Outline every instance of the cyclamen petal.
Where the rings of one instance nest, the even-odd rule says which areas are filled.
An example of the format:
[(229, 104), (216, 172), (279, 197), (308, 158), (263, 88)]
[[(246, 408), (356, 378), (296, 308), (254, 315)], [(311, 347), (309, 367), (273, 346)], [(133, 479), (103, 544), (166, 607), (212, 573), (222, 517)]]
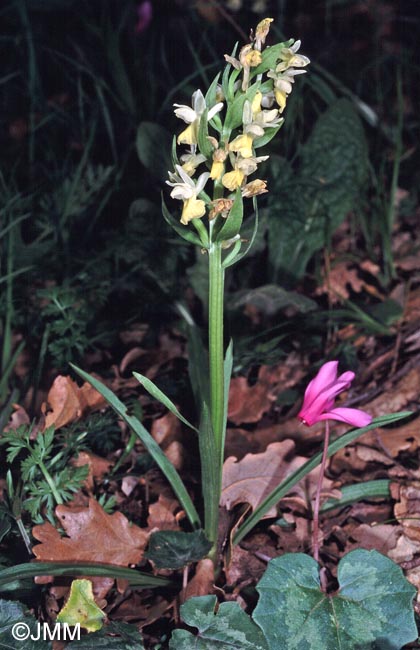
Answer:
[(319, 371), (315, 378), (311, 380), (306, 389), (304, 397), (304, 405), (313, 402), (322, 390), (333, 383), (336, 380), (337, 376), (338, 361), (331, 361), (324, 364)]
[(372, 416), (362, 410), (342, 407), (337, 408), (325, 413), (318, 417), (318, 420), (326, 420), (331, 419), (347, 423), (357, 427), (367, 426), (373, 420)]
[(299, 419), (308, 426), (311, 426), (317, 422), (330, 419), (345, 422), (357, 426), (365, 426), (372, 421), (372, 417), (363, 411), (357, 409), (343, 408), (333, 408), (336, 396), (348, 388), (356, 375), (351, 370), (343, 373), (337, 377), (338, 361), (330, 361), (323, 365), (314, 379), (308, 385), (305, 392), (303, 404), (298, 416)]

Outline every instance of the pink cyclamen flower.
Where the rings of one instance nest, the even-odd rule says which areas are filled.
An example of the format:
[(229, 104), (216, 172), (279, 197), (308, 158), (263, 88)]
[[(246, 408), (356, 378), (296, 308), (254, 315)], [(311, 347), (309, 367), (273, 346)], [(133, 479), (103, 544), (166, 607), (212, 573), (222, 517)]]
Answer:
[(303, 404), (298, 416), (301, 421), (309, 427), (316, 423), (323, 420), (335, 420), (347, 423), (354, 426), (361, 427), (368, 425), (372, 420), (372, 416), (362, 410), (342, 407), (333, 408), (336, 396), (347, 389), (355, 377), (355, 373), (348, 371), (337, 377), (338, 361), (330, 361), (323, 365), (314, 379), (308, 385), (305, 392)]

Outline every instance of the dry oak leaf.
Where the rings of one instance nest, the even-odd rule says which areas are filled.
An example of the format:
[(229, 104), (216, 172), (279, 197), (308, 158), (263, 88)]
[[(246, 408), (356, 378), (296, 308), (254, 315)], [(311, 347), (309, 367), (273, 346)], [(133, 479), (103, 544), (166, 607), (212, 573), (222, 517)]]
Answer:
[(84, 484), (88, 491), (92, 491), (94, 486), (95, 479), (102, 479), (105, 474), (108, 474), (113, 463), (105, 459), (90, 452), (80, 451), (77, 458), (72, 459), (71, 464), (76, 467), (88, 465), (89, 469), (89, 472)]
[(138, 563), (142, 557), (148, 538), (148, 533), (135, 525), (131, 525), (127, 518), (121, 513), (117, 512), (111, 515), (107, 514), (96, 500), (90, 498), (88, 507), (79, 507), (73, 508), (62, 505), (57, 506), (55, 512), (58, 519), (67, 536), (63, 538), (57, 529), (49, 522), (35, 526), (32, 530), (32, 535), (41, 543), (33, 546), (33, 552), (37, 559), (43, 561), (60, 561), (97, 562), (125, 566)]
[(320, 286), (315, 290), (315, 295), (329, 294), (331, 302), (334, 303), (341, 301), (343, 298), (348, 299), (350, 295), (348, 284), (354, 292), (359, 293), (367, 285), (358, 275), (357, 269), (353, 268), (349, 268), (349, 263), (346, 261), (340, 261), (332, 267), (328, 275)]
[[(160, 494), (157, 502), (154, 503), (149, 506), (149, 515), (147, 521), (149, 529), (168, 530), (178, 530), (180, 529), (178, 521), (180, 517), (174, 514), (179, 508), (179, 504), (177, 500), (169, 498), (164, 495)], [(183, 517), (183, 510), (179, 514)]]
[[(296, 444), (288, 439), (281, 442), (276, 442), (269, 445), (264, 453), (256, 454), (247, 454), (239, 463), (235, 457), (228, 457), (223, 466), (222, 491), (220, 504), (230, 510), (239, 503), (249, 503), (254, 510), (274, 488), (306, 461), (303, 457), (295, 457), (291, 460), (287, 458), (293, 453)], [(264, 518), (275, 516), (276, 507), (267, 512)]]
[(183, 594), (183, 601), (187, 600), (191, 597), (209, 595), (213, 590), (215, 579), (215, 569), (213, 561), (208, 558), (204, 558), (197, 563), (195, 574), (191, 580), (188, 583)]
[[(80, 388), (69, 376), (58, 375), (55, 379), (47, 397), (47, 403), (42, 405), (41, 409), (44, 414), (46, 413), (45, 422), (46, 427), (54, 425), (56, 430), (57, 429), (83, 416), (88, 412), (104, 407), (106, 403), (103, 397), (86, 381)], [(47, 413), (47, 404), (50, 410)]]
[(394, 507), (394, 512), (395, 516), (402, 526), (405, 534), (410, 540), (414, 540), (420, 543), (420, 482), (413, 483), (409, 485), (401, 485), (399, 489), (399, 500)]
[(263, 414), (269, 410), (276, 397), (270, 390), (271, 387), (266, 383), (257, 381), (255, 385), (249, 385), (247, 377), (239, 376), (231, 379), (229, 394), (228, 419), (235, 424), (258, 422), (261, 418)]

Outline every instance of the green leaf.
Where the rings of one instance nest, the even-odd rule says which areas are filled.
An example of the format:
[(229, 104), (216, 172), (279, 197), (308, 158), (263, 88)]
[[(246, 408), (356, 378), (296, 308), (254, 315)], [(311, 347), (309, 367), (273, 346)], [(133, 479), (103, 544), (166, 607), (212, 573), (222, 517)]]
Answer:
[(388, 479), (378, 479), (344, 486), (340, 488), (341, 496), (338, 498), (330, 498), (323, 503), (321, 507), (321, 512), (327, 512), (336, 508), (341, 508), (359, 501), (375, 498), (390, 499), (390, 485), (391, 481)]
[[(236, 263), (246, 256), (252, 247), (256, 239), (258, 231), (259, 223), (259, 214), (257, 202), (256, 197), (254, 197), (253, 202), (255, 214), (254, 223), (250, 239), (247, 247), (243, 251), (238, 253), (234, 258), (230, 260), (226, 259), (223, 263), (223, 267), (226, 268)], [(249, 222), (252, 218), (245, 223), (245, 228), (249, 226)]]
[(260, 65), (252, 69), (250, 74), (252, 79), (255, 75), (259, 75), (269, 70), (275, 68), (280, 55), (281, 50), (285, 48), (289, 48), (294, 43), (294, 39), (289, 39), (288, 41), (279, 43), (275, 45), (266, 47), (262, 52), (262, 61)]
[(267, 650), (268, 646), (261, 631), (236, 602), (225, 602), (216, 607), (217, 601), (216, 596), (202, 596), (189, 599), (180, 608), (181, 617), (188, 626), (199, 628), (197, 636), (185, 630), (175, 630), (169, 644), (170, 650)]
[(182, 422), (192, 429), (197, 433), (199, 433), (197, 428), (193, 425), (185, 418), (184, 418), (175, 405), (153, 382), (143, 375), (134, 371), (133, 373), (134, 376), (147, 391), (151, 395), (160, 402), (172, 413)]
[(405, 578), (400, 567), (376, 551), (359, 550), (348, 553), (339, 563), (337, 576), (340, 588), (336, 595), (325, 594), (320, 588), (319, 577), (319, 567), (314, 559), (304, 554), (287, 554), (270, 561), (264, 575), (257, 586), (260, 598), (253, 617), (265, 634), (270, 650), (395, 650), (399, 650), (407, 643), (418, 638), (412, 603), (416, 590)]
[(220, 76), (220, 71), (215, 77), (212, 82), (207, 91), (205, 96), (206, 106), (211, 109), (217, 102), (217, 91), (218, 83)]
[(188, 333), (188, 371), (191, 385), (194, 395), (197, 412), (201, 411), (203, 402), (209, 402), (209, 382), (208, 359), (208, 355), (203, 343), (202, 336), (200, 330), (193, 320), (187, 321)]
[[(28, 614), (24, 605), (18, 602), (0, 600), (0, 648), (7, 650), (11, 650), (19, 648), (19, 650), (50, 650), (52, 647), (51, 642), (42, 640), (42, 631), (40, 640), (24, 639), (24, 634), (32, 635), (37, 639), (39, 632), (37, 622), (33, 616)], [(22, 640), (18, 640), (18, 634), (22, 634)], [(15, 635), (13, 637), (12, 629)]]
[[(319, 452), (298, 469), (289, 476), (268, 495), (260, 505), (256, 508), (252, 514), (238, 529), (234, 537), (233, 542), (235, 544), (239, 543), (244, 536), (255, 526), (270, 508), (274, 506), (284, 496), (301, 480), (321, 462), (322, 452)], [(368, 431), (383, 426), (394, 423), (409, 416), (412, 412), (400, 412), (402, 413), (381, 416), (376, 418), (366, 427), (353, 429), (336, 439), (328, 447), (328, 457), (329, 457)]]
[(147, 552), (144, 555), (153, 562), (158, 569), (179, 569), (193, 562), (197, 562), (206, 556), (212, 545), (206, 537), (203, 530), (199, 530), (189, 533), (178, 531), (166, 530), (168, 531), (159, 531), (151, 535)]
[(106, 615), (98, 606), (95, 601), (91, 581), (87, 579), (77, 579), (72, 581), (70, 590), (70, 594), (66, 603), (57, 616), (57, 621), (61, 623), (66, 623), (72, 626), (78, 624), (89, 632), (94, 632), (102, 628), (104, 619)]
[(208, 121), (207, 117), (208, 113), (207, 107), (200, 119), (198, 132), (197, 139), (198, 146), (200, 153), (204, 155), (208, 159), (210, 159), (213, 151), (213, 147), (208, 139)]
[(253, 142), (253, 148), (257, 149), (262, 147), (269, 143), (276, 135), (280, 129), (283, 125), (284, 121), (277, 125), (279, 126), (266, 128), (263, 136), (256, 138)]
[(141, 635), (136, 626), (122, 622), (111, 621), (108, 625), (104, 626), (100, 631), (81, 637), (81, 639), (73, 642), (65, 647), (77, 650), (143, 650), (144, 648)]
[(269, 260), (276, 283), (282, 284), (286, 281), (302, 276), (312, 255), (330, 242), (332, 234), (358, 202), (365, 186), (368, 172), (367, 144), (362, 123), (352, 103), (346, 99), (340, 99), (330, 106), (319, 118), (308, 140), (302, 148), (300, 169), (296, 175), (285, 163), (282, 170), (272, 169), (276, 162), (271, 160), (273, 180), (270, 185), (269, 205), (270, 209), (270, 227), (268, 235)]
[(245, 101), (248, 100), (251, 104), (259, 88), (259, 82), (247, 88), (249, 89), (244, 93), (237, 93), (236, 97), (228, 107), (225, 120), (225, 129), (229, 132), (242, 125), (243, 111)]
[(240, 188), (237, 188), (233, 205), (228, 215), (216, 237), (216, 241), (219, 242), (233, 238), (239, 233), (243, 219), (243, 200)]
[(221, 466), (222, 462), (221, 453), (223, 449), (218, 450), (216, 444), (211, 418), (211, 414), (206, 401), (203, 401), (201, 413), (199, 443), (199, 450), (201, 466), (201, 480), (205, 517), (205, 529), (209, 535), (213, 535), (216, 528), (216, 520), (218, 519), (219, 507), (218, 499), (214, 495), (220, 495), (220, 486)]
[(222, 445), (221, 445), (223, 457), (222, 456), (221, 462), (223, 463), (224, 456), (225, 450), (225, 441), (227, 418), (228, 405), (229, 391), (232, 373), (233, 363), (233, 341), (231, 338), (226, 351), (224, 362), (224, 421), (223, 434)]
[(165, 220), (172, 229), (180, 236), (185, 240), (201, 247), (202, 243), (200, 239), (196, 233), (186, 226), (183, 225), (176, 221), (169, 211), (166, 205), (162, 193), (162, 213)]
[(161, 470), (164, 474), (171, 485), (187, 515), (193, 528), (200, 527), (200, 518), (180, 476), (175, 468), (165, 455), (159, 446), (150, 434), (136, 417), (128, 414), (127, 408), (118, 398), (114, 393), (98, 380), (82, 370), (73, 364), (70, 364), (76, 373), (83, 379), (92, 385), (106, 400), (114, 410), (128, 425), (136, 434)]
[(99, 563), (95, 563), (79, 562), (75, 563), (65, 562), (37, 562), (25, 563), (10, 567), (0, 570), (0, 591), (6, 590), (13, 581), (21, 580), (26, 578), (45, 575), (60, 576), (109, 576), (114, 578), (127, 580), (131, 585), (146, 588), (164, 587), (172, 584), (172, 581), (167, 578), (147, 574), (136, 570), (118, 566)]
[(143, 164), (153, 176), (162, 181), (167, 177), (168, 170), (171, 168), (171, 154), (172, 134), (166, 129), (160, 125), (153, 122), (144, 121), (139, 124), (136, 137), (136, 145), (138, 157)]

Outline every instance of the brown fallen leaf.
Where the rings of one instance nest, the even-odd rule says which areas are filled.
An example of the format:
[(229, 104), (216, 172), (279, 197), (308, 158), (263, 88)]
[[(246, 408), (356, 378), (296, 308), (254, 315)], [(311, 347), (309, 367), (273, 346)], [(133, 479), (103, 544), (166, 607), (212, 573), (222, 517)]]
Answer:
[(399, 490), (399, 499), (394, 508), (394, 512), (397, 519), (402, 525), (405, 535), (411, 540), (420, 542), (420, 482), (413, 483), (409, 485), (400, 485)]
[(193, 578), (188, 583), (183, 594), (183, 600), (186, 600), (194, 596), (203, 596), (212, 593), (215, 580), (215, 573), (213, 561), (208, 558), (204, 558), (197, 563), (196, 570)]
[(357, 268), (350, 268), (351, 265), (347, 260), (336, 262), (331, 268), (323, 283), (315, 289), (315, 295), (329, 294), (330, 303), (336, 303), (341, 301), (350, 297), (350, 289), (357, 293), (361, 292), (365, 288), (366, 284), (363, 279), (359, 277)]
[(225, 567), (226, 579), (230, 587), (235, 587), (235, 591), (239, 591), (249, 584), (258, 582), (266, 568), (266, 564), (253, 554), (246, 550), (242, 549), (239, 545), (232, 546), (229, 562)]
[(242, 376), (233, 378), (230, 385), (228, 411), (228, 419), (235, 424), (258, 422), (261, 418), (271, 407), (280, 392), (295, 385), (305, 375), (301, 360), (295, 353), (291, 353), (284, 362), (272, 366), (262, 365), (259, 370), (257, 381), (252, 385), (248, 384), (248, 379)]
[(72, 466), (79, 467), (87, 465), (89, 466), (89, 472), (84, 484), (88, 491), (93, 491), (95, 480), (101, 480), (105, 474), (109, 473), (112, 463), (104, 458), (98, 456), (90, 452), (82, 451), (78, 453), (78, 457), (72, 460)]
[[(271, 491), (289, 475), (304, 463), (307, 459), (295, 456), (292, 460), (287, 458), (294, 452), (295, 444), (291, 439), (269, 445), (265, 452), (258, 454), (247, 454), (239, 463), (235, 457), (228, 457), (223, 466), (222, 492), (220, 505), (230, 510), (239, 503), (249, 503), (254, 510)], [(276, 507), (266, 513), (265, 518), (276, 516)]]
[[(179, 530), (179, 517), (175, 513), (179, 508), (179, 504), (177, 500), (169, 498), (164, 495), (160, 494), (158, 501), (149, 506), (149, 515), (147, 520), (148, 526), (151, 531), (155, 529), (162, 530)], [(181, 510), (181, 517), (183, 513)]]
[(45, 561), (64, 560), (69, 560), (102, 562), (124, 566), (131, 564), (137, 564), (140, 560), (148, 538), (147, 532), (132, 524), (128, 520), (122, 513), (107, 514), (95, 499), (89, 499), (89, 506), (73, 508), (59, 504), (56, 509), (56, 515), (66, 533), (67, 537), (61, 537), (60, 533), (48, 522), (44, 524), (35, 526), (32, 531), (33, 535), (41, 544), (35, 545), (33, 551), (37, 559)]
[(86, 381), (80, 388), (69, 376), (58, 375), (55, 379), (47, 397), (47, 403), (43, 403), (41, 409), (45, 417), (45, 428), (54, 425), (56, 430), (57, 429), (80, 418), (89, 412), (103, 407), (107, 404), (102, 396)]

